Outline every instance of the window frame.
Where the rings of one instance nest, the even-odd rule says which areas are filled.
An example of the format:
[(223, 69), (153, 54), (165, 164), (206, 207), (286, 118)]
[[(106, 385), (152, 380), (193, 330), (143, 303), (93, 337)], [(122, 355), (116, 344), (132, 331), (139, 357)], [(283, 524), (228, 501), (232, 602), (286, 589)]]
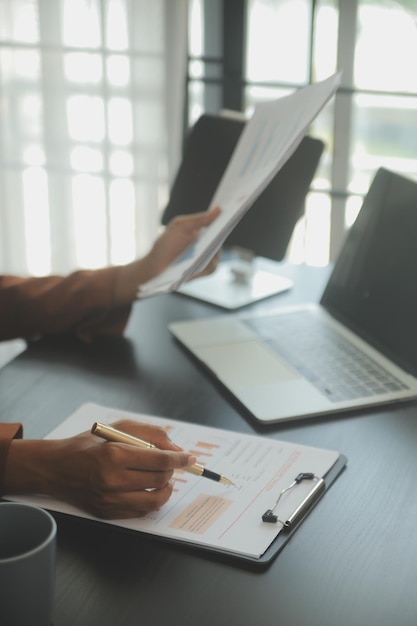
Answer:
[[(245, 89), (254, 83), (246, 79), (244, 66), (246, 33), (247, 0), (203, 0), (204, 50), (201, 56), (188, 55), (188, 68), (195, 61), (200, 61), (205, 69), (202, 76), (195, 78), (189, 70), (187, 74), (187, 106), (184, 117), (185, 132), (192, 122), (189, 96), (190, 90), (197, 80), (204, 84), (203, 108), (205, 112), (216, 113), (223, 109), (243, 111), (245, 106)], [(348, 228), (346, 224), (346, 208), (348, 200), (358, 195), (348, 189), (349, 182), (354, 108), (354, 100), (357, 95), (371, 93), (377, 96), (417, 96), (413, 93), (397, 93), (393, 91), (371, 91), (354, 86), (355, 45), (357, 32), (357, 19), (360, 0), (338, 0), (337, 68), (343, 70), (342, 85), (334, 98), (332, 140), (332, 147), (328, 146), (331, 162), (330, 188), (323, 191), (330, 197), (330, 224), (329, 261), (333, 262), (337, 256), (345, 239)], [(313, 79), (314, 30), (318, 1), (311, 0), (310, 43), (308, 66), (309, 84)], [(289, 89), (294, 89), (305, 86), (302, 84), (287, 84), (279, 82), (265, 83), (258, 81), (255, 86)]]

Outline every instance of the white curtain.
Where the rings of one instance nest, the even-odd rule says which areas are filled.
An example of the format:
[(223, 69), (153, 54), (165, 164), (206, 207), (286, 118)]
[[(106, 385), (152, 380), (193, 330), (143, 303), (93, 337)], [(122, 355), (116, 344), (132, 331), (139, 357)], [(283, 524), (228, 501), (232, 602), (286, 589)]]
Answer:
[(0, 0), (0, 273), (16, 273), (22, 275), (43, 275), (51, 273), (66, 273), (80, 267), (89, 268), (125, 263), (145, 253), (158, 233), (161, 213), (167, 201), (169, 186), (180, 159), (186, 64), (187, 0)]

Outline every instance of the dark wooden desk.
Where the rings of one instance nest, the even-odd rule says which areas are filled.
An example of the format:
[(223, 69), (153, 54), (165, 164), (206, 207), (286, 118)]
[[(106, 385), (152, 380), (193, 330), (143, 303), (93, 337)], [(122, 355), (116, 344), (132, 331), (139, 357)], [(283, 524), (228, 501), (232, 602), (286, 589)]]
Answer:
[[(54, 626), (128, 626), (133, 625), (252, 626), (261, 624), (291, 626), (404, 626), (417, 624), (417, 404), (410, 403), (385, 409), (263, 428), (242, 412), (230, 396), (195, 363), (169, 335), (166, 325), (172, 320), (219, 314), (219, 310), (175, 294), (136, 303), (125, 338), (107, 339), (90, 348), (69, 340), (37, 342), (0, 372), (0, 420), (24, 422), (26, 436), (43, 436), (86, 400), (128, 410), (151, 413), (339, 450), (348, 456), (347, 469), (270, 566), (259, 571), (213, 558), (201, 553), (105, 526), (55, 515), (58, 521), (58, 559)], [(293, 291), (255, 305), (258, 309), (318, 298), (326, 272), (305, 268), (287, 268), (297, 281)]]

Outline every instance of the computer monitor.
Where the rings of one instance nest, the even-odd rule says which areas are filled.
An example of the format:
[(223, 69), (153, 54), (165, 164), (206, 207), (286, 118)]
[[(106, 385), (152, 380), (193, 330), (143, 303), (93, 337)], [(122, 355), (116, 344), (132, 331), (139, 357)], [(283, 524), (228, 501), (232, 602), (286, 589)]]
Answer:
[[(305, 136), (293, 154), (276, 175), (224, 242), (224, 250), (238, 250), (238, 259), (226, 264), (220, 263), (219, 269), (210, 277), (195, 280), (182, 286), (179, 292), (202, 299), (226, 308), (236, 308), (288, 288), (292, 284), (274, 272), (264, 271), (261, 275), (255, 266), (257, 257), (280, 262), (284, 257), (295, 226), (304, 211), (304, 202), (324, 148), (324, 143), (319, 139)], [(167, 224), (174, 216), (207, 210), (215, 191), (224, 172), (245, 124), (244, 120), (229, 116), (203, 114), (190, 130), (185, 142), (182, 161), (172, 186), (169, 201), (163, 213), (162, 223)]]

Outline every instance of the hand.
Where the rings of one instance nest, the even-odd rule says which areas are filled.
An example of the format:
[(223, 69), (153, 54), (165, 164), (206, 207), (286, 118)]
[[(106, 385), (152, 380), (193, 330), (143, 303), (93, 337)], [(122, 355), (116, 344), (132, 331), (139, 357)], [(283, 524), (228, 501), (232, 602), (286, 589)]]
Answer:
[[(149, 253), (144, 257), (120, 268), (119, 275), (114, 294), (114, 304), (125, 305), (135, 300), (139, 286), (158, 275), (167, 267), (195, 240), (202, 229), (210, 225), (220, 214), (220, 207), (215, 207), (211, 211), (176, 217), (168, 225), (165, 230), (155, 242)], [(198, 275), (200, 276), (214, 271), (219, 258), (218, 253)]]
[(214, 255), (205, 267), (204, 269), (198, 272), (192, 276), (188, 279), (189, 281), (194, 280), (194, 279), (199, 277), (208, 275), (214, 272), (217, 267), (218, 264), (221, 256), (221, 250), (220, 248)]
[(123, 420), (113, 425), (118, 429), (155, 444), (158, 449), (142, 449), (126, 444), (106, 442), (89, 433), (83, 433), (74, 437), (60, 440), (13, 440), (8, 454), (4, 481), (5, 493), (42, 493), (79, 507), (99, 518), (130, 518), (142, 516), (161, 507), (169, 498), (172, 492), (171, 478), (174, 470), (195, 463), (196, 459), (171, 442), (165, 431), (161, 428), (128, 420)]
[(171, 221), (162, 235), (156, 241), (149, 254), (147, 255), (147, 259), (152, 277), (158, 275), (186, 250), (196, 239), (202, 229), (208, 226), (217, 218), (220, 213), (220, 208), (216, 207), (207, 212), (196, 213), (191, 215), (178, 216)]

